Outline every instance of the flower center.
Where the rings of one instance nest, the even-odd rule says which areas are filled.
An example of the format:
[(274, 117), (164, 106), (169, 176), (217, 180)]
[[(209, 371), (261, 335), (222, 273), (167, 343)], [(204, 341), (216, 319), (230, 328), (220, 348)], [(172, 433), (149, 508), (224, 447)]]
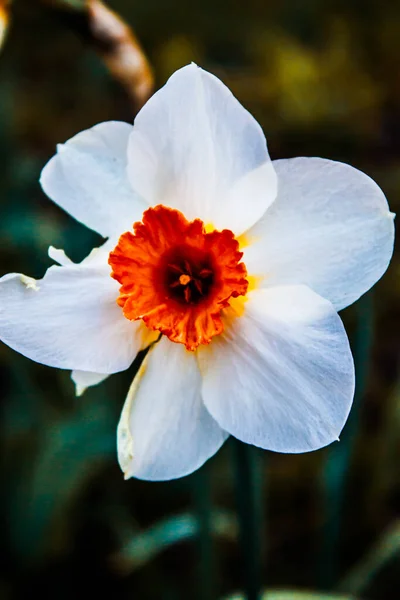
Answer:
[(214, 280), (214, 270), (212, 262), (208, 254), (190, 246), (186, 245), (172, 249), (171, 253), (167, 252), (164, 257), (165, 269), (165, 284), (171, 297), (185, 304), (197, 304), (208, 296), (212, 287)]
[(206, 232), (203, 222), (199, 219), (189, 222), (179, 211), (159, 205), (144, 211), (142, 222), (134, 223), (134, 231), (122, 234), (116, 247), (110, 254), (109, 263), (112, 269), (111, 275), (121, 284), (118, 304), (122, 307), (125, 317), (131, 320), (143, 319), (147, 326), (168, 336), (172, 341), (185, 344), (187, 350), (194, 350), (201, 344), (208, 344), (213, 337), (223, 331), (221, 311), (229, 306), (229, 300), (246, 294), (248, 286), (246, 267), (241, 261), (242, 256), (238, 242), (230, 230)]

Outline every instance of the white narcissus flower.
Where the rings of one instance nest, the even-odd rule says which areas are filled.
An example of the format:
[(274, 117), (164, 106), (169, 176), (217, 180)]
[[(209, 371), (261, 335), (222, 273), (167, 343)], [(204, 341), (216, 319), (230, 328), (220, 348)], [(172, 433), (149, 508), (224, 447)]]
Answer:
[(193, 472), (215, 453), (230, 434), (243, 441), (273, 451), (298, 453), (318, 449), (338, 439), (351, 407), (354, 390), (354, 368), (348, 340), (337, 311), (354, 302), (382, 276), (391, 258), (394, 235), (393, 219), (383, 192), (367, 175), (347, 165), (319, 158), (298, 158), (271, 162), (262, 129), (217, 78), (192, 64), (176, 72), (137, 115), (134, 126), (119, 122), (102, 123), (64, 143), (43, 170), (40, 183), (49, 197), (78, 220), (109, 240), (78, 265), (71, 262), (62, 251), (51, 248), (48, 253), (60, 266), (51, 266), (39, 282), (18, 274), (8, 274), (0, 280), (0, 337), (6, 344), (35, 361), (63, 369), (72, 369), (78, 394), (114, 373), (128, 369), (140, 349), (151, 346), (128, 394), (118, 429), (118, 456), (125, 476), (164, 481)]

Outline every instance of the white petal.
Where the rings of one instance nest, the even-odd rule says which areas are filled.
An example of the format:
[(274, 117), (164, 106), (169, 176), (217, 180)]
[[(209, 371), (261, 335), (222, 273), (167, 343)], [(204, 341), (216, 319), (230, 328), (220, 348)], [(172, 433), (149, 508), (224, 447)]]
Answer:
[(119, 461), (126, 478), (133, 477), (149, 480), (168, 480), (184, 476), (196, 470), (220, 448), (227, 436), (210, 416), (202, 403), (200, 391), (201, 379), (195, 355), (187, 351), (182, 344), (173, 343), (163, 336), (150, 350), (135, 378), (127, 397), (118, 428), (118, 451)]
[(224, 429), (242, 441), (273, 451), (298, 453), (318, 449), (336, 440), (345, 423), (352, 403), (354, 390), (354, 370), (352, 357), (343, 324), (331, 304), (304, 286), (285, 286), (250, 292), (244, 314), (229, 321), (226, 330), (199, 353), (199, 362), (203, 380), (202, 392), (204, 401), (210, 413)]
[(330, 300), (338, 311), (351, 304), (370, 288), (384, 273), (388, 265), (393, 251), (394, 233), (393, 215), (389, 211), (385, 196), (375, 182), (362, 172), (348, 165), (319, 158), (297, 158), (286, 160), (273, 161), (278, 177), (278, 197), (262, 219), (246, 234), (251, 245), (244, 249), (244, 261), (250, 274), (264, 276), (263, 285), (306, 284), (320, 295)]
[(50, 258), (61, 266), (75, 265), (78, 264), (88, 266), (102, 265), (105, 266), (108, 262), (109, 253), (114, 249), (118, 241), (114, 239), (108, 239), (102, 246), (93, 248), (89, 254), (79, 263), (75, 263), (66, 255), (64, 250), (50, 246), (48, 250), (48, 254)]
[(169, 80), (165, 86), (152, 97), (136, 117), (128, 148), (128, 173), (133, 188), (151, 204), (163, 204), (181, 210), (188, 219), (200, 218), (218, 228), (229, 228), (239, 235), (259, 219), (276, 196), (276, 176), (269, 157), (265, 138), (261, 128), (251, 115), (244, 109), (222, 82), (212, 75), (193, 64), (178, 70)]
[(111, 373), (121, 371), (129, 367), (141, 346), (143, 333), (139, 324), (126, 320), (117, 302), (119, 284), (111, 278), (108, 264), (97, 264), (91, 265), (50, 266), (42, 280), (37, 281), (19, 274), (10, 274), (0, 279), (0, 340), (32, 360), (54, 367), (101, 373)]
[(74, 370), (71, 374), (71, 378), (75, 384), (76, 396), (81, 396), (86, 390), (89, 387), (97, 385), (105, 380), (110, 374), (102, 374), (84, 371)]
[(128, 139), (132, 129), (131, 124), (120, 122), (106, 122), (98, 125), (71, 138), (66, 144), (57, 146), (58, 153), (47, 163), (42, 172), (40, 181), (44, 191), (50, 198), (79, 221), (104, 236), (116, 236), (131, 228), (134, 221), (139, 220), (146, 205), (133, 191), (129, 183), (126, 172)]
[(57, 263), (62, 266), (66, 266), (74, 263), (73, 262), (67, 255), (66, 255), (64, 250), (56, 248), (52, 246), (51, 245), (48, 249), (48, 254), (51, 259)]

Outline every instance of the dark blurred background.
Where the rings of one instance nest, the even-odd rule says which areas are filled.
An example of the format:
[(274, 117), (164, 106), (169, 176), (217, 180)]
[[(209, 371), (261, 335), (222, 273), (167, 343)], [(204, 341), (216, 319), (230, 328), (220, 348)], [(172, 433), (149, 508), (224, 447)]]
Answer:
[[(198, 474), (168, 483), (125, 482), (117, 464), (115, 444), (117, 422), (134, 369), (115, 376), (76, 399), (69, 374), (32, 363), (2, 344), (0, 348), (1, 396), (1, 526), (0, 599), (13, 600), (36, 594), (44, 600), (97, 597), (176, 600), (226, 598), (243, 588), (243, 559), (239, 544), (231, 440)], [(272, 158), (310, 155), (345, 161), (368, 173), (382, 187), (394, 212), (400, 211), (400, 4), (384, 0), (316, 0), (268, 2), (264, 0), (176, 0), (110, 0), (109, 4), (134, 30), (155, 73), (157, 89), (175, 69), (193, 60), (220, 77), (263, 126)], [(258, 452), (257, 494), (263, 492), (260, 519), (263, 587), (272, 590), (291, 590), (286, 596), (270, 593), (267, 598), (297, 599), (295, 590), (310, 590), (372, 600), (399, 599), (400, 575), (400, 480), (399, 476), (400, 386), (399, 374), (400, 268), (398, 254), (376, 288), (343, 314), (355, 355), (358, 380), (354, 409), (339, 444), (311, 454), (294, 456)], [(13, 0), (7, 36), (0, 50), (0, 159), (1, 236), (0, 275), (14, 270), (40, 278), (51, 262), (46, 253), (49, 245), (64, 248), (74, 261), (82, 259), (101, 239), (75, 222), (45, 197), (38, 183), (40, 171), (55, 149), (56, 144), (99, 122), (111, 119), (133, 120), (136, 106), (125, 86), (118, 82), (103, 57), (107, 49), (93, 41), (81, 16), (84, 0)], [(212, 548), (200, 533), (203, 515), (211, 510)]]

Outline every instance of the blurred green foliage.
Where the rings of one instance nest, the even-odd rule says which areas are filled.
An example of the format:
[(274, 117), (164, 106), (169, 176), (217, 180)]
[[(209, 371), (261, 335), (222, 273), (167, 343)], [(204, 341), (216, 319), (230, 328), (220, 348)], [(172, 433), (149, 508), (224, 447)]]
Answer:
[[(11, 600), (37, 593), (43, 598), (83, 598), (89, 596), (170, 600), (198, 598), (198, 549), (194, 540), (199, 535), (200, 523), (193, 509), (194, 476), (170, 483), (124, 482), (116, 461), (115, 432), (120, 410), (135, 369), (112, 377), (77, 400), (69, 374), (36, 365), (2, 345), (0, 352), (3, 418), (1, 423), (2, 551), (0, 599)], [(400, 5), (389, 1), (355, 0), (284, 2), (196, 0), (189, 5), (181, 0), (114, 1), (110, 3), (135, 29), (155, 70), (158, 86), (177, 68), (193, 60), (221, 77), (264, 127), (273, 159), (299, 155), (317, 155), (345, 161), (369, 173), (383, 188), (395, 213), (400, 208), (400, 89), (399, 66)], [(268, 588), (333, 589), (342, 582), (342, 593), (354, 593), (371, 600), (394, 600), (400, 582), (394, 559), (398, 550), (398, 528), (386, 555), (368, 550), (382, 543), (387, 551), (386, 532), (398, 513), (400, 501), (399, 469), (400, 387), (399, 379), (400, 267), (397, 253), (388, 272), (374, 289), (374, 308), (364, 312), (365, 304), (348, 309), (343, 315), (362, 369), (362, 384), (357, 393), (353, 420), (342, 434), (342, 444), (303, 456), (262, 455), (262, 478), (267, 492), (264, 498), (265, 523), (260, 526), (267, 553), (263, 562), (263, 581)], [(43, 195), (38, 184), (39, 173), (58, 143), (102, 120), (119, 119), (132, 121), (134, 115), (127, 95), (112, 79), (100, 59), (49, 6), (34, 0), (14, 0), (10, 29), (0, 57), (1, 272), (19, 271), (39, 278), (51, 262), (46, 255), (49, 244), (63, 248), (75, 261), (84, 257), (101, 239), (73, 221)], [(210, 530), (213, 536), (216, 588), (220, 597), (234, 593), (242, 583), (229, 444), (205, 467), (211, 476), (213, 507)], [(267, 594), (269, 600), (326, 599), (321, 595)], [(358, 337), (363, 325), (374, 332), (373, 339)], [(355, 590), (353, 564), (357, 566)]]
[[(292, 590), (288, 591), (268, 591), (263, 594), (261, 600), (357, 600), (352, 596), (346, 596), (334, 594), (322, 594), (315, 592), (299, 592)], [(239, 595), (235, 595), (225, 600), (246, 600), (243, 596)]]

